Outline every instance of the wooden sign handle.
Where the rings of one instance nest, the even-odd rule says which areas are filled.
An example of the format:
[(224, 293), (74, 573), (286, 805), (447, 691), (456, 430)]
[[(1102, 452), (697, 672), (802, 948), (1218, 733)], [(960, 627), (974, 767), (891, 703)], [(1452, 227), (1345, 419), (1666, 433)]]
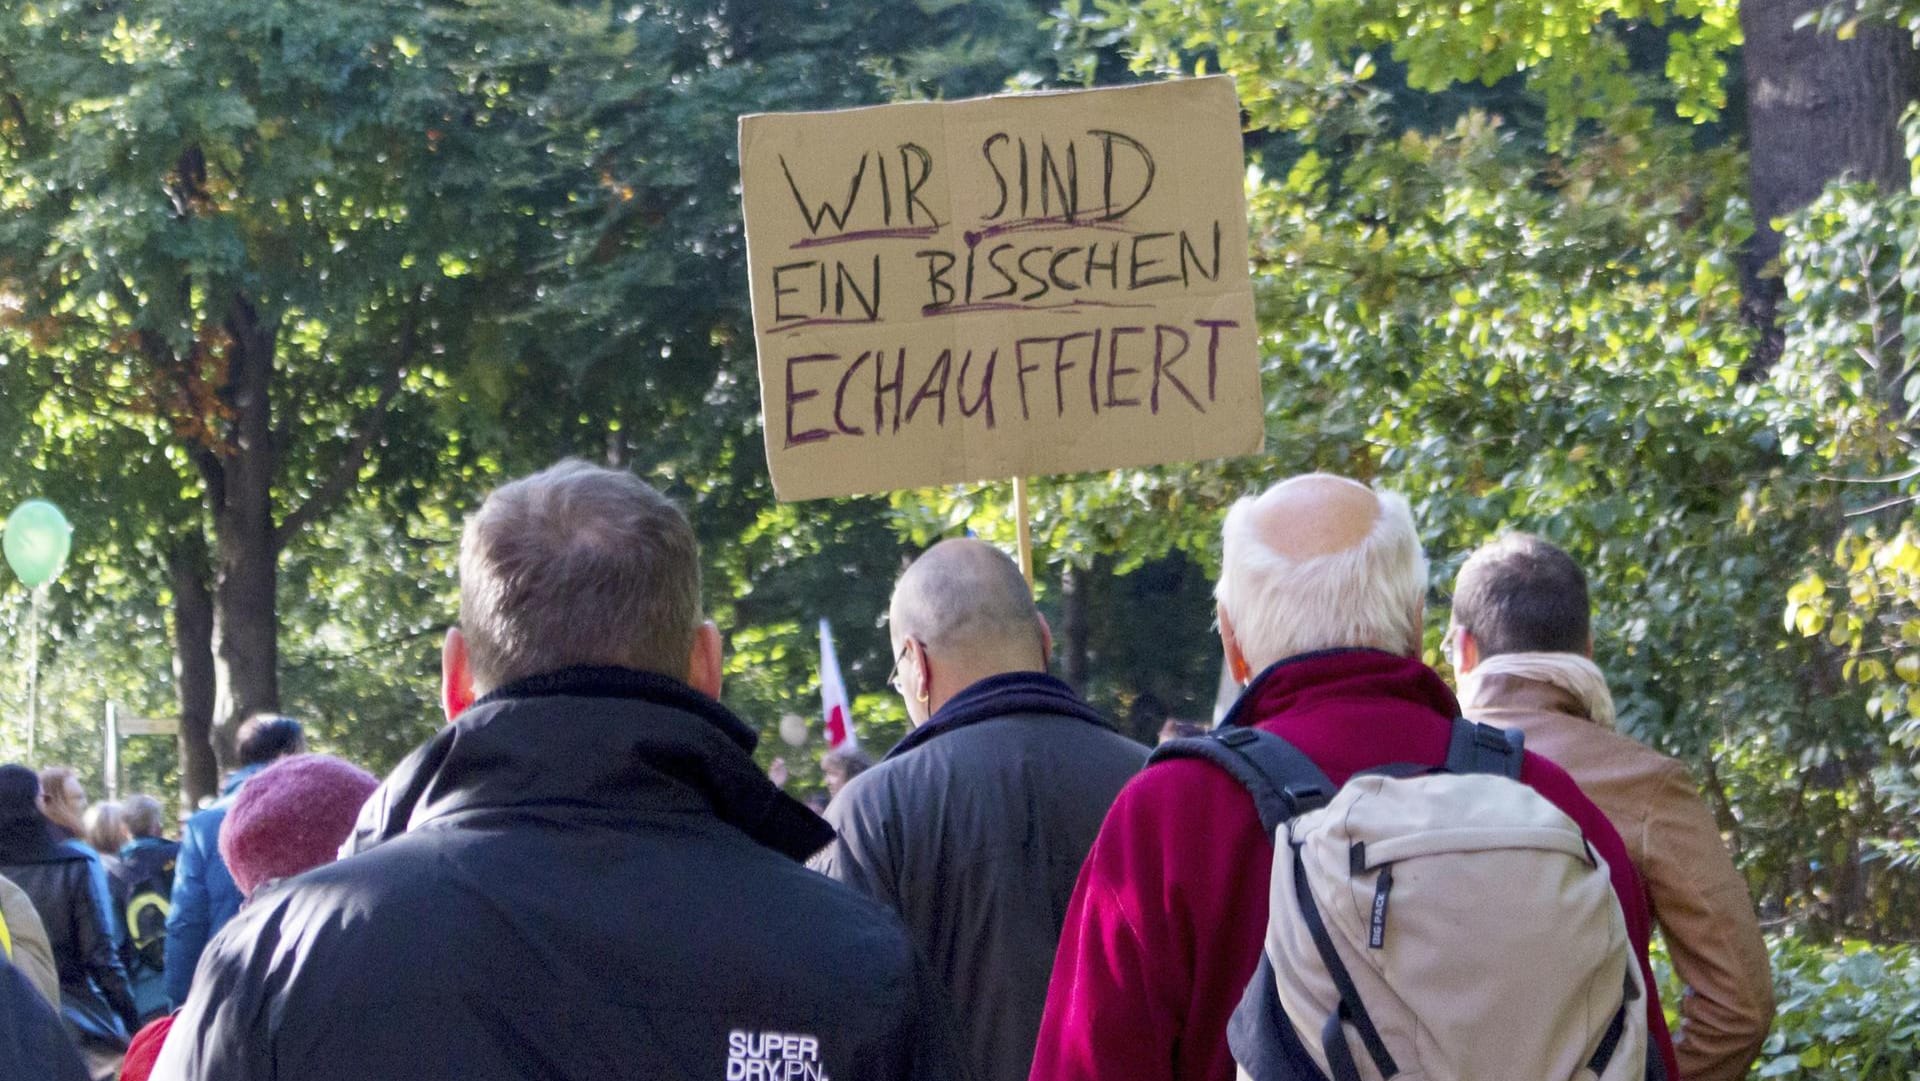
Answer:
[(1023, 476), (1016, 476), (1013, 480), (1017, 532), (1018, 558), (1019, 567), (1030, 589), (1034, 582), (1031, 547), (1031, 530), (1028, 503), (1028, 490), (1027, 479)]

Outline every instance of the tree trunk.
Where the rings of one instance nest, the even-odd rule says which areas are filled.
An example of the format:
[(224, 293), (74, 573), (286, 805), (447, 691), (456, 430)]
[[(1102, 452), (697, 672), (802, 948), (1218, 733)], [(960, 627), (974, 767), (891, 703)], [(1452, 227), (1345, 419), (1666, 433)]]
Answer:
[(233, 418), (215, 510), (217, 574), (215, 591), (213, 639), (216, 677), (215, 746), (223, 765), (233, 766), (233, 742), (238, 725), (252, 714), (279, 709), (277, 674), (277, 549), (272, 494), (276, 457), (271, 421), (271, 384), (276, 336), (244, 298), (236, 298), (227, 325), (231, 346), (226, 391)]
[(215, 705), (215, 682), (213, 644), (213, 602), (208, 583), (208, 555), (203, 534), (197, 527), (181, 532), (167, 555), (173, 598), (173, 669), (180, 722), (178, 735), (183, 796), (189, 808), (197, 806), (200, 800), (217, 794), (219, 773), (211, 740)]
[(1711, 745), (1703, 757), (1704, 783), (1702, 789), (1707, 796), (1718, 828), (1736, 863), (1741, 863), (1744, 858), (1744, 848), (1741, 828), (1725, 785), (1719, 774)]
[(1784, 289), (1774, 264), (1782, 242), (1771, 221), (1808, 205), (1830, 181), (1844, 177), (1892, 189), (1906, 184), (1908, 170), (1899, 123), (1905, 107), (1914, 98), (1915, 54), (1905, 34), (1890, 26), (1862, 24), (1847, 42), (1813, 27), (1795, 29), (1796, 20), (1825, 6), (1825, 0), (1743, 0), (1740, 6), (1748, 113), (1750, 190), (1756, 227), (1743, 268), (1744, 314), (1762, 334), (1747, 368), (1750, 375), (1769, 370), (1780, 356), (1785, 339), (1775, 317)]
[(1087, 694), (1090, 659), (1090, 570), (1069, 563), (1063, 569), (1061, 582), (1062, 600), (1062, 620), (1060, 649), (1062, 678), (1080, 695)]

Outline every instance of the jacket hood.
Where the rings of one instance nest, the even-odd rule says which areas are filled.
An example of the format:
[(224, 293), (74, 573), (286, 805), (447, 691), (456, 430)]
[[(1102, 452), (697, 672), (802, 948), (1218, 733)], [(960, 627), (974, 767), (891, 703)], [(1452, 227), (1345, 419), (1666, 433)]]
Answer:
[(833, 840), (833, 831), (816, 814), (772, 784), (749, 757), (758, 736), (726, 707), (670, 677), (620, 668), (578, 667), (515, 682), (488, 694), (410, 755), (370, 796), (341, 854), (359, 853), (427, 823), (473, 812), (513, 809), (558, 818), (630, 818), (666, 812), (708, 813), (737, 828), (758, 843), (800, 861)]

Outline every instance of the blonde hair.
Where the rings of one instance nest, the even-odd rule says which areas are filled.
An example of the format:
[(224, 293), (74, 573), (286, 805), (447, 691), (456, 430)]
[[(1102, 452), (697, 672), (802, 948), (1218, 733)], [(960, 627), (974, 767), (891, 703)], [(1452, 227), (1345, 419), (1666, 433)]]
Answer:
[(87, 843), (98, 852), (108, 855), (116, 854), (130, 838), (123, 816), (120, 803), (103, 801), (88, 808), (83, 817), (84, 837)]
[(1338, 648), (1373, 648), (1416, 657), (1422, 644), (1422, 615), (1427, 582), (1427, 565), (1407, 501), (1394, 493), (1375, 491), (1380, 510), (1367, 536), (1348, 549), (1302, 560), (1290, 559), (1265, 543), (1251, 514), (1258, 497), (1241, 498), (1229, 511), (1223, 527), (1222, 571), (1214, 593), (1250, 666), (1257, 671), (1279, 660), (1318, 650)]

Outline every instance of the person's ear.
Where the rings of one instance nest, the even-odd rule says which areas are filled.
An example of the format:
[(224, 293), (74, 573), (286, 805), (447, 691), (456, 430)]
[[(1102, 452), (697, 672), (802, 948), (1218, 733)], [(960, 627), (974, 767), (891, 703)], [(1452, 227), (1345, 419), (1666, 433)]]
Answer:
[(1053, 638), (1049, 624), (1044, 615), (1036, 613), (1041, 636), (1041, 669), (1044, 673), (1049, 667), (1053, 650)]
[(473, 692), (469, 651), (463, 635), (457, 626), (449, 629), (443, 645), (442, 658), (442, 705), (447, 721), (451, 723), (473, 704), (476, 696)]
[(926, 705), (930, 703), (932, 679), (931, 662), (924, 643), (917, 639), (908, 638), (908, 652), (914, 661), (910, 674), (904, 673), (908, 691), (919, 704)]
[(721, 634), (713, 620), (704, 620), (696, 630), (687, 676), (688, 685), (711, 698), (718, 699), (722, 692), (724, 645)]
[(1223, 606), (1217, 606), (1216, 612), (1220, 635), (1230, 676), (1234, 682), (1244, 687), (1253, 680), (1253, 672), (1238, 642), (1232, 623)]
[(1478, 644), (1471, 631), (1461, 627), (1457, 629), (1455, 640), (1455, 661), (1457, 673), (1463, 677), (1478, 667), (1480, 660)]

